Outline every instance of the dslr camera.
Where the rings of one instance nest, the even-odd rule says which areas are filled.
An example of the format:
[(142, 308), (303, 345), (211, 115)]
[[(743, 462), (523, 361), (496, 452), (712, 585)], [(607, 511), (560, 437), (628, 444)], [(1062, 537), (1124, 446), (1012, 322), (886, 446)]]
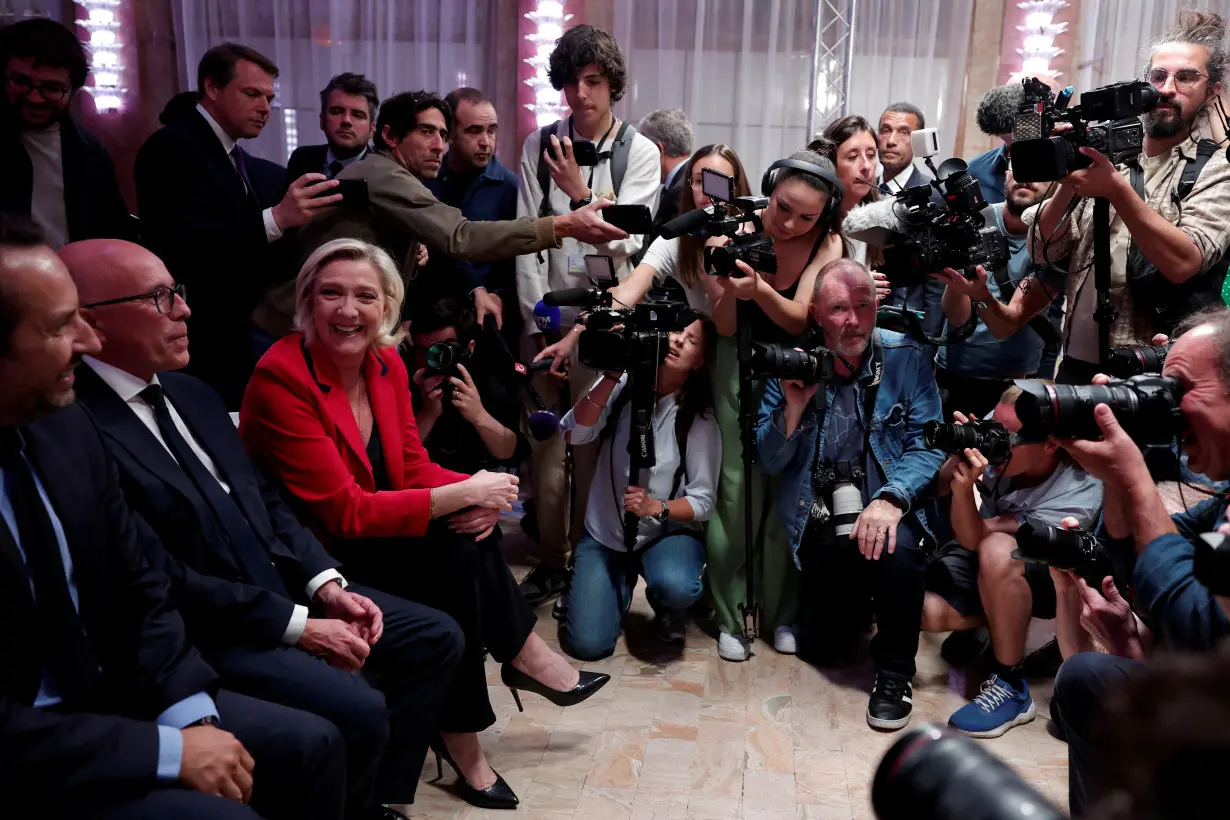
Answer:
[(1185, 425), (1179, 406), (1183, 391), (1176, 379), (1153, 375), (1137, 375), (1125, 380), (1113, 379), (1105, 385), (1057, 385), (1034, 380), (1018, 380), (1014, 383), (1023, 391), (1014, 408), (1022, 424), (1020, 435), (1025, 440), (1040, 441), (1049, 438), (1095, 440), (1102, 437), (1092, 412), (1098, 404), (1105, 403), (1111, 408), (1117, 420), (1141, 451), (1155, 480), (1168, 480), (1178, 476), (1178, 459), (1174, 445)]
[[(1081, 147), (1093, 148), (1117, 165), (1138, 156), (1143, 149), (1144, 129), (1139, 115), (1154, 109), (1160, 97), (1153, 86), (1142, 80), (1117, 83), (1082, 93), (1079, 107), (1067, 108), (1073, 91), (1069, 86), (1056, 97), (1043, 82), (1033, 77), (1022, 80), (1024, 92), (1014, 123), (1013, 141), (1009, 150), (1014, 179), (1024, 182), (1043, 182), (1056, 180), (1090, 165), (1092, 160), (1078, 152)], [(1071, 128), (1052, 135), (1055, 125), (1062, 122), (1070, 123)], [(1090, 122), (1104, 122), (1092, 127)]]
[(1169, 349), (1169, 345), (1128, 348), (1112, 348), (1107, 370), (1108, 375), (1116, 378), (1125, 379), (1144, 374), (1161, 374)]
[(781, 345), (760, 343), (752, 341), (748, 361), (752, 379), (763, 379), (772, 378), (798, 380), (808, 385), (826, 383), (833, 380), (836, 356), (830, 349), (818, 345), (809, 350), (802, 350)]
[(1027, 519), (1018, 529), (1016, 535), (1017, 548), (1012, 552), (1012, 558), (1030, 563), (1037, 563), (1075, 573), (1093, 588), (1101, 592), (1103, 579), (1109, 576), (1118, 580), (1116, 571), (1110, 554), (1091, 531), (1078, 529), (1070, 530), (1050, 525), (1035, 519)]
[(987, 459), (990, 464), (995, 465), (1006, 463), (1011, 455), (1011, 435), (1001, 423), (989, 420), (972, 420), (965, 424), (947, 423), (932, 421), (925, 424), (923, 433), (925, 445), (930, 449), (939, 450), (949, 454), (959, 454), (968, 448), (978, 449)]
[[(763, 224), (756, 212), (768, 206), (768, 199), (764, 197), (735, 197), (733, 177), (711, 169), (702, 169), (702, 190), (713, 203), (712, 210), (696, 209), (668, 222), (661, 228), (661, 237), (669, 239), (688, 234), (705, 238), (725, 236), (730, 238), (730, 243), (721, 247), (705, 247), (704, 252), (704, 268), (712, 275), (739, 278), (743, 275), (734, 264), (741, 260), (760, 273), (774, 273), (778, 269), (772, 239), (764, 234)], [(749, 233), (742, 227), (750, 223), (754, 229)]]
[(460, 376), (458, 365), (469, 365), (471, 357), (468, 347), (454, 341), (433, 343), (426, 351), (424, 377), (443, 376), (441, 384), (444, 399), (448, 400), (452, 396), (453, 386), (449, 379)]

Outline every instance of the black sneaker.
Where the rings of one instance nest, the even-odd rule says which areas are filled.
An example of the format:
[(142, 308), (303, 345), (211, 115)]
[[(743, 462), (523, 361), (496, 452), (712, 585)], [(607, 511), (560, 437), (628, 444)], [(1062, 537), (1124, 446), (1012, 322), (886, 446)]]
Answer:
[(684, 611), (679, 612), (663, 610), (655, 613), (653, 624), (653, 634), (658, 641), (673, 645), (683, 645), (686, 641), (686, 635), (688, 619), (688, 613)]
[(866, 716), (868, 724), (873, 728), (887, 730), (899, 730), (909, 723), (913, 705), (912, 700), (912, 686), (909, 680), (880, 673), (876, 678), (872, 693), (869, 700)]
[(568, 608), (568, 593), (565, 591), (557, 598), (552, 608), (552, 617), (561, 624), (567, 622)]
[(528, 605), (534, 607), (565, 591), (568, 584), (568, 571), (564, 569), (553, 568), (540, 564), (534, 567), (531, 571), (519, 585), (519, 589)]

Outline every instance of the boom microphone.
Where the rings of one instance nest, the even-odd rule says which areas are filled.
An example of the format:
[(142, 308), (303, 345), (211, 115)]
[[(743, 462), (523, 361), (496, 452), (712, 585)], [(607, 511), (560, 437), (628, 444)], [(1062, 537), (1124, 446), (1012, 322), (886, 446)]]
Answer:
[(705, 209), (695, 209), (678, 216), (663, 224), (660, 229), (659, 234), (663, 239), (674, 239), (684, 235), (700, 232), (711, 218), (711, 214)]
[[(589, 307), (592, 302), (591, 290), (587, 288), (566, 288), (545, 293), (541, 303), (547, 307)], [(536, 322), (537, 320), (537, 307), (536, 309)]]

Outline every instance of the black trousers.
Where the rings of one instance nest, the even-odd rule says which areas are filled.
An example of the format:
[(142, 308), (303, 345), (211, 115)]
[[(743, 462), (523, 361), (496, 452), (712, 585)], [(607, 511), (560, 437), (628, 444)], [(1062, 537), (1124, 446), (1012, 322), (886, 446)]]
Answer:
[(347, 814), (352, 817), (377, 804), (412, 804), (429, 741), (438, 729), (435, 720), (462, 655), (464, 642), (460, 627), (446, 614), (374, 589), (352, 584), (349, 589), (372, 600), (382, 610), (385, 632), (372, 649), (360, 676), (341, 670), (292, 646), (264, 650), (235, 647), (204, 652), (229, 688), (318, 715), (334, 723), (345, 739), (347, 763)]
[(347, 578), (380, 587), (391, 594), (432, 607), (453, 617), (464, 634), (465, 648), (445, 697), (438, 723), (439, 731), (454, 733), (480, 732), (496, 722), (489, 700), (484, 665), (486, 651), (498, 662), (509, 662), (521, 651), (537, 620), (526, 603), (500, 550), (499, 529), (482, 541), (452, 533), (443, 522), (433, 522), (425, 538), (362, 539), (333, 545), (332, 551), (344, 564)]
[[(346, 766), (344, 741), (331, 722), (312, 714), (222, 689), (215, 699), (219, 714), (219, 727), (235, 735), (255, 760), (253, 789), (249, 807), (233, 801), (188, 790), (178, 783), (163, 784), (142, 796), (118, 799), (92, 799), (59, 815), (90, 820), (259, 820), (336, 820), (342, 817)], [(54, 805), (55, 795), (47, 795), (47, 802)]]
[(878, 631), (871, 645), (871, 653), (879, 672), (906, 679), (914, 677), (925, 591), (925, 558), (920, 543), (922, 531), (913, 515), (906, 515), (898, 525), (895, 550), (891, 555), (884, 550), (878, 560), (868, 560), (858, 552), (856, 541), (840, 537), (837, 544), (803, 544), (800, 549), (802, 572), (800, 610), (800, 655), (809, 660), (823, 661), (843, 652), (868, 625), (873, 610)]

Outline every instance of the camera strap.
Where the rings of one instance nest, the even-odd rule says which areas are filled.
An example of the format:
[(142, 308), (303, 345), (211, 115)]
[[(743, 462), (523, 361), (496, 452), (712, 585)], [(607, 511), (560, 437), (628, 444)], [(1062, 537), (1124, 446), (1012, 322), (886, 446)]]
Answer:
[[(629, 156), (635, 130), (626, 121), (622, 121), (609, 150), (598, 154), (599, 162), (609, 158), (613, 193), (618, 196), (627, 168)], [(538, 217), (552, 216), (549, 203), (552, 182), (549, 168), (542, 158), (542, 154), (558, 126), (558, 122), (543, 127), (539, 130), (540, 142), (536, 174), (542, 195)], [(610, 133), (610, 128), (596, 147), (600, 150)], [(591, 168), (588, 185), (591, 189), (595, 167)], [(569, 133), (573, 133), (571, 116), (568, 121)]]

